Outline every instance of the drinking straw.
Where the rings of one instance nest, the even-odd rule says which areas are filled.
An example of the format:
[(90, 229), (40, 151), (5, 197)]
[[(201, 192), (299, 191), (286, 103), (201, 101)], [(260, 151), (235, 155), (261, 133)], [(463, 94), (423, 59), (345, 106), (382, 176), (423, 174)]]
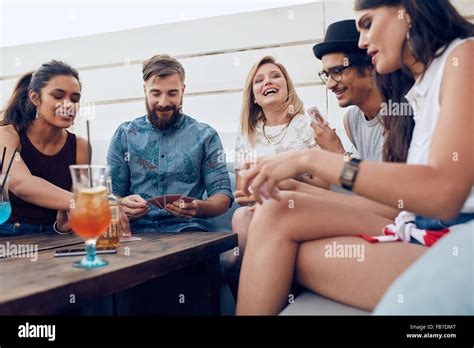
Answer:
[(17, 151), (16, 147), (15, 150), (11, 159), (5, 175), (0, 189), (1, 191), (2, 192), (8, 176), (14, 159), (17, 152)]
[(91, 150), (90, 135), (90, 131), (89, 120), (86, 120), (87, 130), (87, 134), (88, 150), (88, 162), (89, 168), (88, 166), (89, 178), (89, 183), (91, 188), (93, 187), (92, 178), (92, 171), (90, 166), (91, 164)]
[(88, 164), (91, 165), (91, 152), (90, 150), (91, 146), (90, 139), (90, 133), (89, 120), (86, 121), (87, 127), (87, 133), (88, 149)]
[(4, 171), (3, 170), (3, 165), (5, 157), (6, 151), (6, 145), (3, 150), (3, 153), (2, 158), (0, 164), (0, 172)]

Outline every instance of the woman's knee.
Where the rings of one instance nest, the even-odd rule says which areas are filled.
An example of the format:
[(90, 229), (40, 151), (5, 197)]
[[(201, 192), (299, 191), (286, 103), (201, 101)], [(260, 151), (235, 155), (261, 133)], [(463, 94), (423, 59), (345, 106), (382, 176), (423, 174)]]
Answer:
[[(288, 210), (288, 200), (283, 198), (279, 201), (273, 200), (267, 202), (262, 205), (257, 206), (249, 228), (249, 233), (258, 233), (260, 236), (267, 235), (271, 238), (279, 238), (286, 235), (291, 231), (287, 228), (292, 217)], [(255, 232), (251, 231), (255, 229)]]
[(232, 226), (233, 232), (238, 233), (239, 233), (243, 230), (249, 229), (248, 228), (248, 226), (250, 222), (252, 215), (248, 210), (248, 207), (239, 207), (234, 213), (232, 219)]

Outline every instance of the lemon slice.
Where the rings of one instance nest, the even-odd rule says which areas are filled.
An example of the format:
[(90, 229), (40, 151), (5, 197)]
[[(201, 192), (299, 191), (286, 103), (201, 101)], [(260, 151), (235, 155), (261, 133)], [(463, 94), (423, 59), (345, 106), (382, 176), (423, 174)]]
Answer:
[(81, 194), (91, 194), (89, 195), (105, 193), (107, 190), (108, 189), (104, 186), (96, 186), (98, 187), (89, 188), (81, 190), (80, 191)]

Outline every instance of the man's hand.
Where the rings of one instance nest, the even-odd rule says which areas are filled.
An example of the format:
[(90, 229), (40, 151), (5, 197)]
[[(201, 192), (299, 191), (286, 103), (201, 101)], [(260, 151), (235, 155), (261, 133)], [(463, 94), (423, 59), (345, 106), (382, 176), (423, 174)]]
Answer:
[(123, 206), (119, 205), (119, 211), (120, 211), (119, 215), (119, 219), (121, 227), (121, 238), (130, 238), (131, 236), (131, 230), (128, 216), (125, 214)]
[(125, 213), (129, 219), (137, 219), (144, 216), (148, 213), (150, 209), (149, 209), (146, 201), (140, 195), (134, 194), (136, 195), (131, 195), (121, 199), (120, 203)]
[(199, 213), (199, 200), (194, 200), (188, 204), (182, 200), (178, 200), (170, 204), (166, 204), (165, 209), (167, 211), (173, 215), (177, 217), (189, 219), (196, 217)]
[(316, 122), (312, 122), (311, 127), (313, 128), (315, 136), (315, 140), (319, 146), (323, 149), (334, 153), (338, 153), (342, 154), (345, 152), (344, 148), (340, 139), (336, 133), (335, 129), (330, 128), (327, 121), (323, 122), (319, 120), (314, 121)]

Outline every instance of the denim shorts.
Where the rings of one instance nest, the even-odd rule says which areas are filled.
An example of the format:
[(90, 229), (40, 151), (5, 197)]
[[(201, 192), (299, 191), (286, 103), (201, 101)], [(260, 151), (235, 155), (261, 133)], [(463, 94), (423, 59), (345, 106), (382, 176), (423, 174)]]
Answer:
[(0, 237), (3, 236), (29, 235), (40, 233), (48, 233), (55, 234), (52, 223), (51, 225), (38, 225), (34, 224), (14, 223), (5, 223), (0, 225)]
[[(445, 229), (455, 225), (462, 224), (466, 223), (474, 219), (474, 213), (460, 213), (456, 218), (449, 220), (440, 220), (422, 216), (417, 215), (415, 219), (415, 225), (420, 229), (435, 231), (437, 231)], [(411, 237), (411, 242), (417, 244), (421, 244), (415, 239)]]
[(427, 217), (417, 215), (415, 220), (415, 224), (418, 228), (423, 229), (435, 231), (444, 229), (455, 225), (460, 224), (466, 223), (474, 219), (474, 213), (460, 213), (456, 218), (449, 220), (439, 220)]

